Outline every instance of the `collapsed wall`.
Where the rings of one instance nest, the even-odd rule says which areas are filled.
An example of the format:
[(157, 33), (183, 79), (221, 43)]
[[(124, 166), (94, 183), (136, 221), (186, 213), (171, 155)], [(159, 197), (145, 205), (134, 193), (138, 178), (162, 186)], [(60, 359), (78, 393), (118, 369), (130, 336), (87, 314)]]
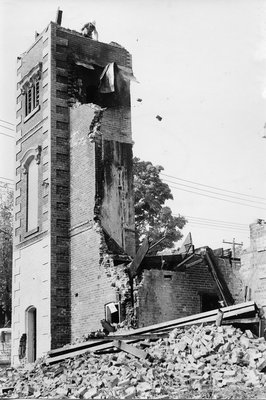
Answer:
[(132, 161), (132, 144), (120, 141), (118, 135), (112, 137), (105, 135), (104, 128), (113, 116), (97, 105), (76, 103), (70, 110), (70, 243), (71, 265), (71, 340), (101, 328), (101, 319), (108, 319), (112, 322), (119, 322), (125, 318), (130, 304), (130, 287), (125, 268), (124, 260), (129, 260), (127, 253), (134, 255), (132, 247), (134, 241), (129, 240), (132, 236), (134, 217), (130, 208), (132, 200), (132, 169), (130, 165)]
[[(179, 254), (174, 255), (146, 256), (141, 265), (141, 271), (138, 276), (134, 279), (134, 314), (139, 326), (151, 325), (159, 322), (171, 320), (221, 307), (222, 302), (226, 297), (231, 304), (241, 303), (244, 299), (244, 285), (239, 273), (240, 263), (232, 260), (230, 258), (216, 252), (216, 256), (207, 246), (196, 250), (193, 256), (183, 256)], [(206, 252), (212, 255), (212, 261), (215, 265), (216, 271), (219, 276), (219, 283), (205, 256)]]

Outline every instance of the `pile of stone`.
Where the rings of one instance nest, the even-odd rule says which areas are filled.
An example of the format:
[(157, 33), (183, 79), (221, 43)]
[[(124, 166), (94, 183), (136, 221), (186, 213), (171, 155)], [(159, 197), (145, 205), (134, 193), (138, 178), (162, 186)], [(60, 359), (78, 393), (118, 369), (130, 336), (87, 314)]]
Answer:
[(242, 399), (244, 394), (257, 392), (255, 398), (266, 398), (266, 392), (266, 343), (264, 338), (255, 338), (250, 331), (243, 332), (231, 326), (225, 326), (217, 327), (213, 325), (199, 326), (194, 325), (188, 329), (182, 328), (174, 329), (168, 336), (155, 341), (150, 337), (134, 345), (150, 355), (146, 358), (137, 358), (125, 352), (114, 352), (106, 354), (93, 354), (88, 352), (53, 365), (45, 365), (45, 360), (41, 360), (34, 365), (30, 365), (15, 369), (11, 368), (4, 370), (0, 374), (0, 388), (2, 385), (2, 396), (17, 398), (79, 398), (83, 399), (112, 398), (122, 398), (126, 399), (143, 398), (203, 398), (204, 392), (208, 398), (237, 398), (232, 396), (233, 391), (240, 390)]

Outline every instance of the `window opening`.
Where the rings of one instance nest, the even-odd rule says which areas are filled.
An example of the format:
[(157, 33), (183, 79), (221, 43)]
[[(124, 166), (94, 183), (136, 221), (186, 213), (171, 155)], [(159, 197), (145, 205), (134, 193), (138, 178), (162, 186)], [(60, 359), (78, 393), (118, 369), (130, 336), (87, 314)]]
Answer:
[(119, 309), (119, 303), (113, 303), (113, 302), (105, 305), (105, 320), (111, 324), (115, 323), (119, 323), (120, 318), (119, 315), (120, 314)]
[(27, 212), (26, 219), (27, 217), (26, 231), (30, 231), (38, 227), (38, 166), (34, 158), (33, 158), (29, 164), (27, 170), (27, 203), (26, 208)]
[(25, 90), (25, 116), (27, 116), (36, 109), (39, 105), (39, 80), (36, 80), (32, 82), (31, 83)]

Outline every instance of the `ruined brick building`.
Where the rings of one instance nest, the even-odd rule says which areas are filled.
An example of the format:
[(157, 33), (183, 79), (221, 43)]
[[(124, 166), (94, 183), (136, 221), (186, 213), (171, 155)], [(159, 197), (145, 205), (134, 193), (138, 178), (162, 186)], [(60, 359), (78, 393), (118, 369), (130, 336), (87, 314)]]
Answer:
[(260, 219), (250, 225), (250, 247), (244, 250), (241, 256), (241, 268), (240, 272), (245, 286), (245, 300), (254, 300), (264, 311), (266, 314), (266, 221)]
[[(115, 287), (112, 264), (123, 261), (123, 253), (133, 257), (135, 249), (133, 196), (132, 191), (132, 148), (130, 102), (131, 56), (125, 49), (115, 43), (107, 44), (96, 41), (51, 22), (45, 30), (35, 38), (35, 42), (18, 60), (16, 170), (14, 249), (13, 266), (13, 306), (12, 357), (13, 363), (18, 363), (20, 342), (23, 333), (27, 333), (27, 359), (32, 361), (50, 349), (59, 347), (88, 332), (88, 323), (91, 330), (98, 328), (100, 319), (105, 318), (107, 304), (117, 304), (121, 299), (119, 289)], [(115, 253), (117, 261), (107, 255)]]
[(33, 44), (18, 60), (16, 170), (12, 313), (12, 362), (16, 365), (23, 356), (30, 362), (46, 353), (90, 332), (101, 328), (101, 319), (117, 322), (130, 318), (139, 326), (187, 315), (217, 307), (218, 300), (223, 300), (223, 293), (233, 302), (242, 300), (241, 282), (238, 275), (239, 265), (221, 254), (213, 254), (213, 262), (208, 264), (202, 254), (184, 255), (145, 257), (136, 276), (131, 280), (125, 270), (135, 254), (135, 248), (130, 95), (130, 81), (133, 77), (130, 53), (116, 43), (105, 44), (51, 22), (43, 32), (37, 35)]

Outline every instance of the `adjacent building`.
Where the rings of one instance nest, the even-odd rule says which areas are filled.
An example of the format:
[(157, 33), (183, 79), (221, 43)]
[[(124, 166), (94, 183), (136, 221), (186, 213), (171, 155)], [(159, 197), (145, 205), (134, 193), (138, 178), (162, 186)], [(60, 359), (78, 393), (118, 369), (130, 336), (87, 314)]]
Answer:
[(241, 256), (241, 273), (245, 288), (245, 300), (254, 300), (266, 313), (266, 221), (261, 219), (260, 219), (250, 225), (250, 247), (244, 250)]

